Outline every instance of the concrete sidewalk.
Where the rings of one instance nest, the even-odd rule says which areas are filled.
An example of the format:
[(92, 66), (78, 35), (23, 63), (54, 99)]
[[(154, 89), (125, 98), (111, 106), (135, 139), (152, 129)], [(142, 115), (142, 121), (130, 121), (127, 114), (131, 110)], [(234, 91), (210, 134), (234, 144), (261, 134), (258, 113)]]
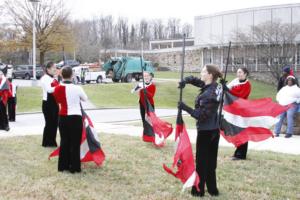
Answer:
[[(262, 151), (265, 150), (276, 152), (300, 155), (300, 136), (294, 136), (291, 138), (286, 139), (283, 135), (279, 137), (270, 138), (264, 141), (260, 142), (249, 142), (249, 149)], [(142, 137), (142, 131), (143, 131), (142, 127), (126, 125), (124, 124), (116, 124), (100, 123), (95, 124), (95, 128), (101, 132), (114, 134), (119, 135), (126, 135)], [(189, 135), (191, 143), (196, 143), (197, 129), (188, 129), (187, 131)], [(220, 137), (220, 141), (219, 145), (226, 147), (235, 147), (230, 143), (229, 143), (222, 137)], [(174, 129), (172, 135), (167, 139), (174, 141), (175, 131)]]
[[(142, 127), (134, 126), (127, 123), (135, 121), (140, 121), (139, 110), (137, 109), (105, 109), (103, 110), (91, 110), (87, 112), (93, 121), (96, 131), (102, 133), (121, 135), (127, 135), (132, 136), (141, 137), (142, 133)], [(31, 135), (42, 135), (44, 125), (44, 121), (43, 116), (40, 112), (35, 114), (30, 114), (22, 116), (20, 115), (17, 116), (17, 122), (10, 123), (11, 129), (9, 132), (4, 131), (0, 131), (0, 139), (11, 137)], [(276, 152), (286, 153), (291, 154), (300, 155), (300, 136), (294, 136), (291, 138), (285, 139), (282, 134), (280, 137), (270, 138), (262, 142), (249, 142), (249, 149), (262, 151), (265, 150)], [(177, 110), (173, 109), (157, 109), (156, 112), (159, 117), (176, 116)], [(192, 143), (195, 143), (196, 139), (197, 133), (196, 129), (188, 129), (189, 136)], [(227, 142), (221, 137), (220, 142), (220, 146), (234, 147), (233, 145)], [(174, 140), (174, 131), (168, 139), (170, 140)]]

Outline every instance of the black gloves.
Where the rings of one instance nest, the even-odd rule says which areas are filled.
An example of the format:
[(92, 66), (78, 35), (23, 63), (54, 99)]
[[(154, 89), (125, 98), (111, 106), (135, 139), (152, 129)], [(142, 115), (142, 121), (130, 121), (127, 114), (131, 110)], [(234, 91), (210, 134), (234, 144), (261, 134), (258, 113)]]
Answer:
[(185, 77), (184, 80), (179, 82), (179, 84), (178, 88), (179, 88), (183, 89), (187, 83), (188, 84), (191, 83), (194, 77), (192, 76), (187, 76), (189, 77)]
[(220, 80), (220, 84), (221, 84), (224, 91), (229, 91), (229, 89), (226, 84), (227, 84), (227, 81), (223, 79)]
[(193, 111), (193, 109), (185, 104), (184, 102), (178, 102), (178, 109), (184, 110), (185, 111), (189, 113), (190, 115)]
[(177, 84), (179, 84), (178, 87), (178, 88), (183, 89), (185, 87), (186, 83), (184, 80), (182, 81), (181, 81)]
[(194, 77), (191, 75), (192, 76), (188, 76), (184, 78), (184, 81), (187, 83), (191, 83), (193, 81)]

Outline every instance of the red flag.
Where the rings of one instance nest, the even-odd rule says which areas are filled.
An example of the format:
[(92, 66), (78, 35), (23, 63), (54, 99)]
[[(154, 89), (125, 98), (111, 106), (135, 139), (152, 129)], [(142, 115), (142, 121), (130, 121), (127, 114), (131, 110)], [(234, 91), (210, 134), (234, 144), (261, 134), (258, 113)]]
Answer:
[(288, 109), (291, 106), (282, 106), (274, 102), (273, 102), (271, 98), (265, 98), (254, 100), (249, 100), (236, 97), (232, 95), (228, 92), (225, 92), (224, 101), (224, 105), (222, 113), (223, 115), (221, 126), (221, 134), (228, 142), (232, 143), (237, 147), (249, 141), (256, 141), (254, 142), (262, 141), (269, 138), (273, 136), (273, 134), (270, 128), (279, 121), (278, 120), (277, 116)]
[[(177, 124), (176, 129), (176, 134), (177, 140), (176, 138), (177, 148), (174, 157), (172, 168), (172, 169), (168, 168), (164, 163), (163, 167), (165, 171), (179, 179), (180, 179), (183, 184), (183, 190), (186, 188), (194, 186), (196, 187), (198, 191), (200, 191), (198, 186), (199, 184), (200, 179), (195, 169), (194, 158), (192, 150), (192, 148), (184, 123), (180, 124)], [(173, 170), (176, 165), (177, 169), (177, 172), (173, 172)]]
[[(80, 148), (80, 156), (81, 162), (88, 162), (92, 161), (96, 163), (96, 165), (101, 166), (104, 160), (105, 160), (105, 156), (104, 152), (103, 152), (99, 141), (98, 136), (95, 130), (92, 122), (88, 115), (83, 111), (82, 110), (83, 116), (82, 115), (83, 122), (83, 126), (81, 143)], [(49, 156), (49, 160), (52, 157), (57, 156), (59, 155), (59, 151), (60, 147), (57, 148), (57, 149), (52, 152)]]
[(146, 122), (144, 125), (144, 130), (147, 131), (147, 136), (144, 132), (143, 138), (145, 142), (146, 141), (153, 142), (154, 145), (158, 147), (163, 147), (167, 138), (172, 132), (173, 131), (172, 124), (169, 123), (160, 119), (155, 113), (154, 110), (148, 100), (147, 99), (148, 108), (145, 110), (147, 110), (145, 118)]
[(150, 111), (146, 113), (149, 121), (152, 126), (154, 133), (154, 140), (153, 142), (155, 146), (159, 147), (163, 147), (167, 138), (172, 132), (173, 131), (172, 124), (169, 123), (162, 120), (156, 116), (155, 112), (152, 112)]

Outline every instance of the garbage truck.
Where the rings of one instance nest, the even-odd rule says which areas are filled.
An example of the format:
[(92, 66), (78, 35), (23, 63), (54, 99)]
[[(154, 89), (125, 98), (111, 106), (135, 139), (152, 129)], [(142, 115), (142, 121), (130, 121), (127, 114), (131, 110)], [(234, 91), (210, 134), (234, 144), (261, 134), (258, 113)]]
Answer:
[(141, 64), (142, 62), (143, 67), (144, 71), (147, 71), (151, 73), (154, 73), (154, 69), (152, 64), (150, 61), (146, 61), (142, 59), (142, 61), (141, 63), (140, 57), (113, 57), (107, 61), (103, 66), (104, 71), (105, 69), (106, 75), (107, 77), (111, 77), (113, 82), (120, 82), (118, 81), (125, 82), (131, 82), (134, 78), (137, 82), (138, 81), (142, 78), (142, 71)]

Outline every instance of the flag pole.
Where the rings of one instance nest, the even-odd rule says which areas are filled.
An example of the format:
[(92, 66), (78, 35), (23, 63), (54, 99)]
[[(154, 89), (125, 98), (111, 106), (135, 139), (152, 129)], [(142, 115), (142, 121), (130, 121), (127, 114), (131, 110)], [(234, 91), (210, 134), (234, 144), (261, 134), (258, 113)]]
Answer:
[[(225, 82), (226, 80), (228, 67), (230, 55), (231, 45), (231, 41), (229, 41), (228, 52), (226, 64), (225, 69), (224, 76), (223, 80), (224, 79)], [(222, 119), (221, 121), (222, 111), (223, 106), (224, 94), (224, 88), (223, 88), (221, 96), (220, 104), (219, 117), (219, 124), (221, 127), (221, 123)]]
[[(182, 57), (182, 62), (181, 71), (180, 78), (180, 82), (183, 82), (184, 67), (185, 61), (185, 46), (186, 34), (183, 34), (183, 42)], [(178, 109), (177, 123), (183, 124), (181, 123), (183, 123), (182, 118), (182, 109)], [(183, 92), (183, 88), (181, 87), (180, 88), (179, 101), (181, 104), (182, 100)]]
[(143, 36), (141, 39), (141, 50), (140, 61), (141, 65), (142, 77), (143, 89), (144, 97), (145, 111), (147, 114), (148, 108), (147, 101), (146, 97), (147, 99), (147, 92), (145, 86), (144, 74), (143, 59)]

